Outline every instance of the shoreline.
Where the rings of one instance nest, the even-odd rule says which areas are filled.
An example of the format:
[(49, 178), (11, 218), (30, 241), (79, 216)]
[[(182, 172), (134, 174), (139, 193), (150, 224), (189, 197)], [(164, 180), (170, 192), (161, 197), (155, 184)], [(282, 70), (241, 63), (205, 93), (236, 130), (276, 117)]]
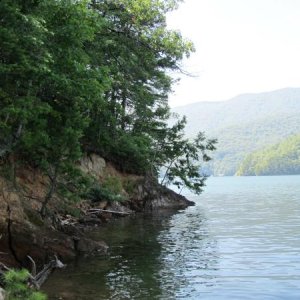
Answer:
[[(39, 214), (39, 207), (34, 192), (30, 197), (24, 197), (25, 192), (45, 189), (46, 183), (42, 181), (42, 177), (38, 174), (33, 174), (33, 170), (22, 170), (17, 178), (20, 188), (16, 189), (4, 178), (0, 176), (0, 188), (2, 192), (0, 196), (0, 227), (1, 231), (0, 248), (0, 261), (10, 267), (24, 267), (30, 270), (31, 264), (28, 255), (33, 258), (37, 265), (41, 267), (56, 255), (64, 263), (73, 260), (78, 256), (88, 256), (107, 252), (108, 247), (105, 242), (95, 241), (86, 236), (89, 231), (98, 228), (103, 224), (109, 223), (111, 219), (141, 212), (153, 212), (163, 210), (169, 210), (176, 211), (195, 204), (167, 187), (162, 187), (156, 182), (139, 178), (130, 199), (123, 202), (111, 201), (101, 201), (94, 203), (83, 201), (75, 207), (80, 210), (81, 215), (77, 217), (62, 213), (56, 208), (63, 200), (56, 196), (49, 211), (49, 217), (42, 219)], [(89, 160), (89, 172), (95, 174), (100, 178), (98, 162), (100, 158), (94, 156), (94, 160)], [(111, 165), (106, 164), (104, 168), (112, 169)], [(117, 171), (113, 170), (114, 174), (120, 176)]]

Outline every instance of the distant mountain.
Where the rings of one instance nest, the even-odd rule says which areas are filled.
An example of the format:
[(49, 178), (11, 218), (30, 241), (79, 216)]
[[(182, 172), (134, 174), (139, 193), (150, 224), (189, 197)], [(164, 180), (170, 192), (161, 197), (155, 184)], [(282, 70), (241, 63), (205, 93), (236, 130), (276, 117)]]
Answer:
[(234, 175), (245, 156), (253, 152), (275, 144), (292, 135), (300, 133), (300, 88), (287, 88), (271, 92), (256, 94), (244, 94), (223, 102), (200, 102), (179, 107), (172, 110), (180, 115), (186, 115), (188, 122), (186, 131), (186, 135), (190, 137), (194, 136), (198, 131), (205, 131), (207, 136), (217, 138), (219, 142), (217, 146), (218, 149), (214, 155), (214, 161), (205, 168), (207, 172), (216, 175)]
[(262, 150), (256, 151), (251, 154), (247, 155), (239, 167), (236, 175), (277, 175), (296, 174), (300, 174), (300, 134), (298, 135), (289, 137), (280, 143)]

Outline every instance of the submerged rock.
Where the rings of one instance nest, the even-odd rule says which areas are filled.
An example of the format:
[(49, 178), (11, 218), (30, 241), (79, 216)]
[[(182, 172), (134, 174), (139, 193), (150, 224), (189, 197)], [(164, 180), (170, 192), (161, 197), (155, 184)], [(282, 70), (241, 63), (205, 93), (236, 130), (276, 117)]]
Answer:
[(101, 241), (95, 241), (90, 239), (84, 238), (82, 238), (75, 242), (75, 244), (77, 253), (85, 256), (90, 255), (99, 254), (99, 253), (103, 254), (107, 252), (108, 248), (107, 244), (105, 242)]

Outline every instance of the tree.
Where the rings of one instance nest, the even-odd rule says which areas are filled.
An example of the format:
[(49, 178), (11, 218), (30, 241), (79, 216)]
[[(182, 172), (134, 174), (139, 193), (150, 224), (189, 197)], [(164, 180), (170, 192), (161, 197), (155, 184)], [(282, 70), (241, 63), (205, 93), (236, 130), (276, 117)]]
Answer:
[(90, 58), (85, 48), (85, 43), (92, 41), (96, 30), (98, 30), (97, 16), (87, 7), (87, 1), (73, 1), (69, 0), (55, 1), (51, 0), (41, 1), (9, 1), (3, 0), (1, 4), (1, 27), (0, 31), (2, 43), (1, 48), (1, 71), (0, 95), (1, 99), (0, 124), (0, 140), (3, 146), (0, 152), (1, 157), (10, 154), (13, 159), (17, 156), (22, 160), (41, 168), (49, 176), (49, 189), (46, 193), (41, 212), (45, 216), (45, 208), (57, 188), (58, 179), (81, 155), (81, 139), (90, 119), (89, 114), (93, 103), (102, 98), (104, 84), (98, 79), (102, 74), (102, 67), (95, 70), (89, 69)]
[(7, 297), (5, 297), (5, 298), (13, 300), (21, 299), (26, 300), (46, 300), (47, 296), (44, 294), (40, 292), (34, 290), (28, 286), (28, 279), (29, 279), (31, 275), (30, 274), (26, 269), (18, 270), (11, 269), (4, 274), (4, 279)]
[[(117, 1), (92, 1), (91, 5), (92, 9), (98, 12), (104, 19), (104, 25), (97, 35), (96, 40), (90, 49), (94, 51), (95, 47), (102, 55), (93, 59), (92, 67), (96, 68), (100, 65), (106, 65), (112, 84), (105, 94), (105, 100), (104, 107), (93, 109), (93, 121), (87, 132), (87, 143), (91, 144), (91, 139), (95, 144), (95, 136), (102, 155), (115, 162), (121, 161), (127, 171), (142, 173), (147, 170), (151, 156), (154, 130), (165, 122), (169, 114), (167, 101), (172, 82), (166, 70), (174, 70), (179, 68), (178, 63), (184, 56), (188, 56), (193, 49), (192, 43), (183, 39), (179, 33), (167, 29), (165, 13), (176, 7), (178, 1), (136, 1), (121, 0)], [(137, 156), (133, 162), (132, 155), (127, 155), (133, 149)]]
[(197, 194), (201, 193), (206, 177), (201, 171), (201, 162), (206, 162), (212, 159), (207, 153), (215, 150), (216, 139), (210, 140), (205, 138), (204, 134), (200, 132), (195, 139), (191, 140), (185, 139), (183, 131), (187, 120), (183, 118), (174, 125), (166, 130), (166, 135), (163, 140), (163, 142), (157, 150), (159, 161), (156, 166), (162, 168), (164, 174), (160, 183), (163, 185), (167, 185), (171, 183), (178, 187), (180, 189), (186, 187)]
[(0, 151), (0, 158), (4, 158), (10, 156), (11, 160), (13, 173), (15, 168), (14, 163), (14, 158), (25, 130), (29, 130), (29, 124), (32, 120), (37, 118), (48, 110), (48, 105), (40, 100), (38, 96), (41, 81), (48, 75), (51, 58), (48, 50), (44, 45), (47, 33), (43, 18), (37, 15), (38, 8), (36, 2), (32, 1), (13, 1), (3, 0), (0, 4), (0, 38), (1, 42), (0, 51)]
[(51, 69), (39, 92), (40, 98), (52, 108), (47, 115), (43, 128), (35, 126), (38, 130), (25, 140), (24, 147), (28, 153), (28, 140), (33, 140), (29, 148), (38, 146), (38, 142), (35, 138), (43, 132), (46, 138), (35, 152), (38, 156), (34, 159), (49, 177), (49, 188), (42, 205), (41, 213), (45, 217), (46, 207), (56, 190), (59, 178), (66, 175), (67, 170), (72, 170), (71, 166), (81, 157), (81, 139), (90, 121), (90, 111), (94, 102), (102, 100), (103, 86), (99, 77), (103, 75), (101, 66), (96, 70), (89, 69), (90, 57), (85, 48), (85, 44), (93, 41), (95, 32), (98, 28), (97, 17), (87, 6), (87, 1), (79, 1), (64, 0), (60, 1), (46, 1), (40, 7), (48, 29), (51, 33), (48, 37), (46, 43), (47, 48), (51, 54), (52, 60), (50, 67)]
[(176, 185), (184, 184), (198, 192), (201, 184), (198, 166), (194, 161), (201, 159), (207, 160), (206, 151), (212, 150), (214, 142), (207, 140), (201, 135), (194, 141), (187, 141), (183, 135), (184, 119), (170, 129), (167, 124), (170, 113), (168, 105), (168, 95), (172, 87), (172, 80), (168, 72), (180, 69), (180, 61), (194, 51), (192, 43), (184, 39), (179, 32), (170, 30), (166, 27), (166, 13), (176, 8), (181, 1), (177, 0), (81, 0), (77, 1), (69, 0), (37, 0), (13, 1), (3, 0), (0, 4), (0, 35), (1, 41), (0, 72), (1, 76), (0, 89), (0, 130), (0, 157), (8, 156), (40, 168), (49, 177), (49, 187), (45, 195), (41, 210), (42, 215), (46, 216), (46, 208), (53, 195), (57, 192), (59, 183), (71, 174), (75, 174), (73, 167), (84, 151), (94, 151), (116, 164), (122, 170), (143, 175), (150, 175), (156, 178), (161, 167), (167, 165), (167, 173), (164, 182), (175, 180)]

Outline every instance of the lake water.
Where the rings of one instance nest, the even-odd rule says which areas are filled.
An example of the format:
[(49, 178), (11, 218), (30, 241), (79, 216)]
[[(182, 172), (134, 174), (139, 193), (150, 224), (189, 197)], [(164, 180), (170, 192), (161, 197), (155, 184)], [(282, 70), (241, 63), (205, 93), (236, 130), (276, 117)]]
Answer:
[(66, 269), (54, 274), (44, 287), (51, 299), (225, 299), (300, 299), (300, 176), (279, 176), (277, 177), (222, 177), (209, 179), (204, 193), (199, 196), (186, 195), (192, 200), (196, 201), (196, 205), (176, 214), (166, 213), (158, 215), (141, 215), (119, 220), (108, 225), (95, 235), (109, 244), (110, 250), (107, 256), (85, 259), (80, 259)]

